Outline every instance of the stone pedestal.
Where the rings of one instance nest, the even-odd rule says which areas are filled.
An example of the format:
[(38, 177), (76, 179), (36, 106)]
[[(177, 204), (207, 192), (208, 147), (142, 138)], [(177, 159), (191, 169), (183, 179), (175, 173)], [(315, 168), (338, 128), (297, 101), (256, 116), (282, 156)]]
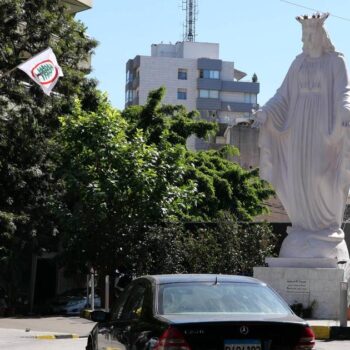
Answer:
[(284, 300), (290, 305), (298, 303), (302, 303), (304, 308), (310, 306), (315, 301), (312, 313), (312, 318), (317, 319), (338, 319), (339, 315), (340, 291), (340, 282), (345, 280), (348, 281), (348, 269), (336, 268), (290, 267), (254, 267), (254, 277), (261, 280), (266, 283), (281, 295)]
[(302, 268), (300, 267), (309, 268), (338, 268), (338, 260), (330, 258), (280, 258), (282, 257), (275, 258), (271, 257), (265, 259), (265, 261), (269, 267), (291, 267)]

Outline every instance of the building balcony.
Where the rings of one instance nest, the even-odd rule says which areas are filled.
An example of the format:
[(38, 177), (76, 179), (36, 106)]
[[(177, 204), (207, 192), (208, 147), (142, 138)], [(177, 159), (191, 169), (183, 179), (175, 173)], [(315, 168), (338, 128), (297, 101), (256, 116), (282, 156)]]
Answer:
[(257, 108), (257, 104), (252, 103), (234, 102), (223, 102), (222, 100), (221, 104), (221, 108), (219, 108), (223, 111), (238, 112), (252, 113), (252, 109), (253, 110)]
[(139, 97), (135, 97), (134, 99), (125, 103), (125, 108), (135, 105), (139, 105)]
[(258, 94), (260, 90), (260, 83), (246, 82), (226, 81), (222, 81), (222, 88), (221, 86), (222, 91), (227, 92), (237, 92), (254, 94)]
[(92, 8), (93, 4), (93, 0), (61, 0), (61, 2), (67, 6), (69, 13), (75, 14), (75, 13), (79, 12)]
[(197, 85), (198, 89), (215, 90), (221, 90), (222, 88), (222, 81), (219, 79), (197, 78)]
[(135, 78), (131, 80), (126, 83), (126, 89), (129, 90), (135, 90), (139, 87), (140, 81), (139, 77), (135, 77)]
[(222, 66), (222, 60), (218, 59), (200, 58), (199, 58), (197, 62), (197, 65), (198, 69), (218, 70), (220, 70), (221, 72)]
[(139, 87), (140, 83), (140, 79), (139, 77), (135, 77), (132, 82), (132, 89), (135, 90)]
[(252, 113), (252, 110), (258, 109), (258, 105), (254, 103), (234, 102), (226, 102), (219, 100), (221, 99), (209, 98), (197, 98), (197, 109), (199, 110), (222, 111), (235, 112)]
[(237, 124), (236, 123), (236, 118), (233, 116), (220, 116), (217, 118), (217, 122), (221, 124), (231, 125), (230, 126)]
[(197, 85), (198, 89), (218, 90), (225, 92), (236, 92), (243, 93), (258, 94), (260, 90), (260, 83), (245, 82), (227, 81), (218, 79), (198, 78), (197, 81)]
[(202, 110), (220, 110), (221, 108), (221, 103), (220, 99), (210, 98), (197, 98), (197, 109)]
[(90, 52), (89, 54), (87, 54), (86, 58), (79, 61), (78, 64), (78, 68), (82, 70), (91, 70), (91, 64), (92, 56)]

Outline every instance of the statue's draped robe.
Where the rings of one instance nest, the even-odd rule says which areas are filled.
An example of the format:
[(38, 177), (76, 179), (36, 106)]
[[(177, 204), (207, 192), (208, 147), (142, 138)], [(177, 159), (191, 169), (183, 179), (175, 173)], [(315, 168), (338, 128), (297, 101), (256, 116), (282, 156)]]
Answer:
[(261, 127), (259, 144), (261, 149), (260, 166), (260, 173), (261, 177), (271, 183), (275, 189), (291, 220), (293, 231), (315, 232), (324, 231), (329, 235), (340, 230), (350, 183), (350, 145), (349, 135), (350, 125), (344, 128), (343, 123), (350, 121), (350, 86), (344, 60), (341, 54), (334, 52), (325, 54), (318, 58), (311, 58), (303, 54), (296, 57), (289, 70), (282, 85), (262, 109), (267, 112), (268, 117), (267, 122)]

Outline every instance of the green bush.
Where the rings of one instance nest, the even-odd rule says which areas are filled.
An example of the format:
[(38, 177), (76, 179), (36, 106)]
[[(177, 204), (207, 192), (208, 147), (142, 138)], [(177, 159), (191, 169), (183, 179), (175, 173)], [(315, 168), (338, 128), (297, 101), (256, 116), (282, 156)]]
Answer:
[(197, 223), (188, 224), (170, 223), (162, 226), (158, 225), (150, 226), (144, 231), (143, 236), (133, 247), (132, 252), (124, 261), (128, 270), (132, 270), (135, 275), (150, 274), (179, 273), (224, 273), (229, 274), (252, 275), (253, 267), (264, 265), (265, 256), (273, 256), (276, 238), (268, 224), (238, 223), (231, 218), (213, 223)]

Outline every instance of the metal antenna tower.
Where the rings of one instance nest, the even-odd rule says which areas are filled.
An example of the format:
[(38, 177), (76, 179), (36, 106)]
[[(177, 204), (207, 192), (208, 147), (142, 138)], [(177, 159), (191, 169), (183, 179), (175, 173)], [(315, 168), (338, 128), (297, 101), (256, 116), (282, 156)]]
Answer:
[(196, 22), (198, 13), (197, 8), (197, 4), (198, 0), (182, 0), (182, 10), (186, 12), (186, 20), (184, 28), (185, 29), (183, 39), (185, 41), (189, 41), (193, 42), (195, 41), (196, 33)]

